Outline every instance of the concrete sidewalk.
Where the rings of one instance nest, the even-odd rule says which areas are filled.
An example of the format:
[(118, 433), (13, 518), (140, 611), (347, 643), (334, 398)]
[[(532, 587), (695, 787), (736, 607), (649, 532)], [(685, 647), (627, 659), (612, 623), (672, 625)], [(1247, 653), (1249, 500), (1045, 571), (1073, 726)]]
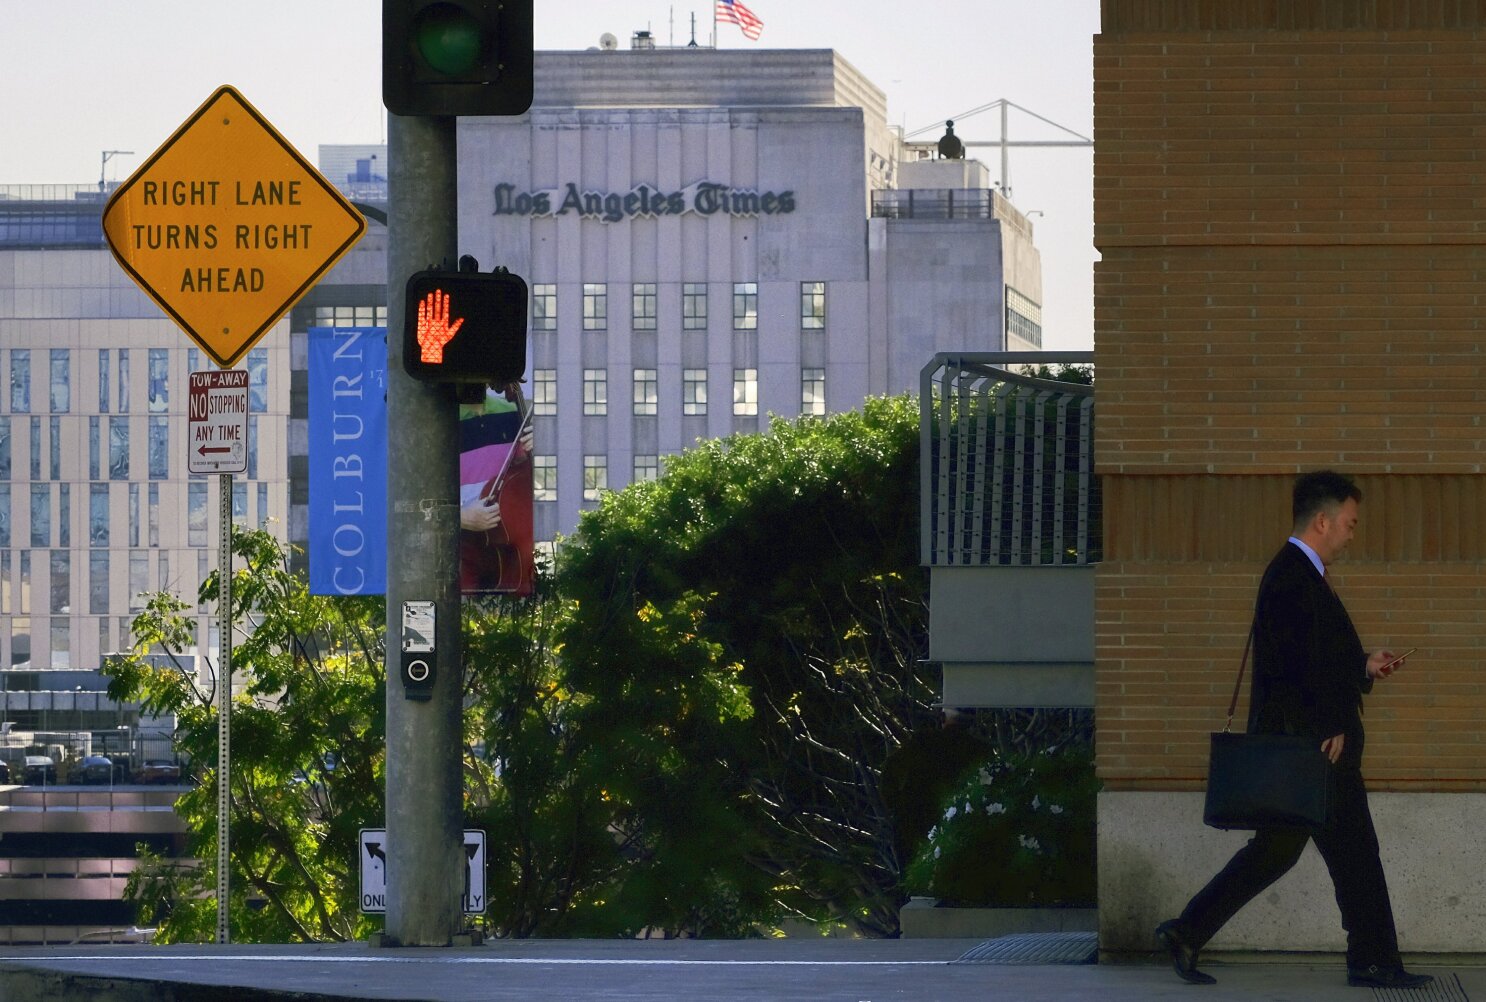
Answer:
[(1486, 1000), (1486, 968), (1467, 965), (1478, 960), (1411, 958), (1410, 966), (1438, 977), (1432, 989), (1407, 993), (1348, 988), (1340, 957), (1254, 958), (1252, 962), (1213, 962), (1204, 965), (1220, 982), (1212, 987), (1187, 986), (1153, 957), (1147, 962), (1058, 965), (985, 964), (960, 959), (984, 940), (915, 940), (871, 941), (790, 939), (769, 941), (498, 941), (471, 948), (388, 950), (353, 944), (322, 946), (57, 947), (0, 949), (0, 1000), (7, 1002), (200, 1002), (341, 999), (482, 1002), (486, 1000), (632, 1002), (683, 1000), (814, 1002), (963, 1002), (967, 999), (1051, 1000), (1269, 1000), (1370, 1002), (1374, 999)]

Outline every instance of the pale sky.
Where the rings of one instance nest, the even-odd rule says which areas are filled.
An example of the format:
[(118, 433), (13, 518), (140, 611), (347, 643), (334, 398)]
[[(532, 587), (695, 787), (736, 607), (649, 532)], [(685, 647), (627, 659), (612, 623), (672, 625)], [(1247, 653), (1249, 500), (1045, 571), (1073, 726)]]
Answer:
[[(107, 178), (124, 180), (221, 84), (232, 84), (313, 163), (320, 145), (384, 142), (385, 120), (380, 98), (380, 1), (371, 0), (50, 0), (44, 4), (0, 0), (0, 185), (97, 183), (105, 150), (134, 151), (108, 160)], [(968, 141), (998, 139), (1001, 121), (995, 111), (964, 119), (963, 113), (1004, 98), (1082, 136), (1092, 137), (1092, 37), (1098, 30), (1098, 0), (922, 0), (911, 4), (831, 0), (744, 0), (765, 25), (759, 42), (749, 42), (733, 24), (719, 24), (720, 48), (834, 48), (888, 95), (889, 121), (910, 131), (933, 125), (920, 139), (937, 139), (944, 119), (956, 118), (956, 133)], [(1031, 217), (1043, 265), (1044, 344), (1049, 349), (1086, 350), (1092, 347), (1092, 152), (1090, 147), (1011, 150), (1009, 172), (1012, 201)], [(687, 43), (694, 11), (703, 44), (712, 30), (711, 7), (699, 0), (536, 0), (537, 49), (589, 49), (608, 31), (626, 48), (633, 30), (650, 29), (660, 45)], [(1013, 140), (1073, 138), (1014, 110), (1008, 128)], [(997, 148), (971, 149), (996, 179), (1001, 172)]]

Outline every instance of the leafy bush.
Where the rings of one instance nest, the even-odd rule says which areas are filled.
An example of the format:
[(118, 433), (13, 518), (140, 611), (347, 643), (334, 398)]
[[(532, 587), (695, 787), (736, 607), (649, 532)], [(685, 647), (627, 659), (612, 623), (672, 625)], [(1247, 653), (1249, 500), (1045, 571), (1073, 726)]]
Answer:
[(912, 893), (937, 897), (945, 904), (965, 907), (1094, 906), (1096, 897), (1095, 830), (1097, 784), (1091, 746), (1072, 743), (1042, 751), (998, 757), (960, 786), (945, 805), (941, 819), (909, 867), (906, 884)]

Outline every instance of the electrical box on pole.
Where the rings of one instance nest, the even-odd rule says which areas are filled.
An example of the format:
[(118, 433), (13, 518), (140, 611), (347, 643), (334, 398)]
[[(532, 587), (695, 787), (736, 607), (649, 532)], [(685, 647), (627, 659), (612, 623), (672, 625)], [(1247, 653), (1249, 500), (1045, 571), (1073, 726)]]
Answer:
[[(524, 279), (503, 270), (483, 274), (471, 269), (456, 271), (425, 270), (412, 275), (406, 284), (403, 351), (405, 371), (415, 379), (430, 382), (503, 386), (520, 380), (525, 373), (528, 293)], [(468, 256), (460, 263), (467, 268), (475, 263)]]
[(533, 0), (383, 0), (383, 103), (391, 113), (406, 116), (520, 115), (528, 110), (533, 100)]

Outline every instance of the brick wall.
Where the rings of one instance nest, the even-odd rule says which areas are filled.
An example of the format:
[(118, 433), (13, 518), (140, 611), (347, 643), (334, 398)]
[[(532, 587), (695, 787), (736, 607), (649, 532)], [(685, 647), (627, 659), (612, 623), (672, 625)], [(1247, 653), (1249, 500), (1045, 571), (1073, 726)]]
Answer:
[(1486, 302), (1486, 11), (1478, 4), (1105, 0), (1103, 32), (1095, 41), (1096, 358), (1098, 377), (1097, 454), (1105, 491), (1106, 562), (1099, 567), (1096, 607), (1099, 764), (1108, 789), (1196, 788), (1205, 773), (1206, 733), (1222, 725), (1260, 571), (1289, 531), (1289, 483), (1295, 472), (1329, 465), (1358, 476), (1366, 495), (1358, 538), (1335, 576), (1366, 644), (1421, 648), (1404, 673), (1381, 685), (1367, 703), (1368, 777), (1379, 788), (1423, 790), (1486, 789), (1486, 367), (1480, 321)]

